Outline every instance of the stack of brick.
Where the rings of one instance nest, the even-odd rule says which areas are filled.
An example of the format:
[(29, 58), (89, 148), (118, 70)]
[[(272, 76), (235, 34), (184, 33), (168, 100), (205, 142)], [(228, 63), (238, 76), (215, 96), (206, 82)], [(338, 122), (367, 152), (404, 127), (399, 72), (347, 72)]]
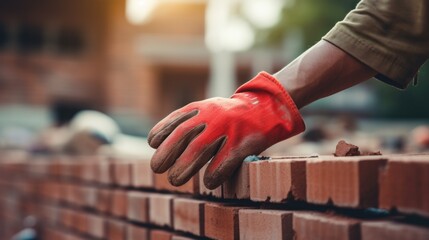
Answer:
[(429, 155), (345, 157), (291, 158), (245, 162), (230, 180), (215, 190), (205, 188), (201, 180), (202, 171), (183, 186), (173, 187), (168, 183), (166, 174), (152, 174), (149, 160), (113, 159), (97, 157), (84, 157), (78, 158), (59, 156), (46, 158), (36, 157), (18, 157), (2, 152), (0, 159), (0, 239), (8, 239), (24, 227), (22, 221), (29, 214), (38, 218), (38, 230), (45, 240), (64, 239), (70, 240), (87, 239), (132, 240), (143, 239), (198, 239), (202, 238), (219, 239), (375, 239), (408, 239), (412, 240), (429, 239)]

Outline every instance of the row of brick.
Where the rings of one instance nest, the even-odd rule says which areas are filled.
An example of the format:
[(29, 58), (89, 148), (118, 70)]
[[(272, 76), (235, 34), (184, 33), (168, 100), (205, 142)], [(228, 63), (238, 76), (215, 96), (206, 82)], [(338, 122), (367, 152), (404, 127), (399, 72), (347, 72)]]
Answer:
[[(75, 208), (52, 204), (48, 202), (38, 205), (41, 217), (46, 225), (44, 239), (103, 239), (120, 240), (153, 239), (192, 239), (200, 237), (207, 237), (217, 239), (342, 239), (365, 240), (386, 239), (421, 240), (429, 238), (429, 228), (422, 226), (401, 222), (401, 218), (396, 219), (389, 217), (366, 219), (353, 218), (331, 213), (300, 210), (259, 209), (255, 206), (238, 205), (186, 198), (169, 194), (165, 194), (130, 191), (127, 195), (128, 210), (120, 217), (93, 212), (89, 212), (83, 208)], [(193, 234), (185, 237), (176, 231)], [(164, 227), (164, 230), (154, 229), (155, 225), (159, 227)], [(0, 206), (5, 205), (4, 199), (0, 200)], [(10, 201), (6, 205), (11, 205)]]
[(174, 187), (168, 183), (167, 174), (152, 174), (149, 160), (122, 160), (112, 161), (90, 158), (79, 161), (70, 161), (66, 160), (25, 162), (24, 166), (15, 163), (13, 167), (36, 174), (48, 174), (55, 176), (98, 184), (111, 185), (127, 188), (151, 189), (159, 191), (179, 192), (197, 195), (210, 195), (218, 198), (229, 199), (248, 199), (256, 201), (283, 202), (289, 200), (299, 200), (317, 204), (326, 204), (331, 203), (336, 206), (358, 208), (378, 207), (389, 210), (395, 208), (402, 212), (429, 217), (429, 192), (427, 188), (429, 184), (429, 155), (412, 155), (406, 156), (393, 155), (389, 156), (341, 157), (328, 156), (304, 159), (281, 159), (258, 161), (249, 163), (245, 162), (231, 179), (215, 190), (205, 188), (201, 177), (204, 169), (184, 185), (179, 187)]

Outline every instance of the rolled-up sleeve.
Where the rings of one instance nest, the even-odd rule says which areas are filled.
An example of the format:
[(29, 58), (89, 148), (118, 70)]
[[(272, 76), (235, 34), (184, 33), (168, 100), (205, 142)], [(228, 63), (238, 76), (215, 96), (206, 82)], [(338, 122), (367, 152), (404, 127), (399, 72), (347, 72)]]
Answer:
[(332, 30), (325, 35), (323, 39), (335, 45), (378, 72), (376, 78), (396, 87), (401, 88), (406, 88), (412, 79), (414, 78), (422, 64), (426, 61), (429, 56), (429, 1), (425, 0), (410, 0), (406, 1), (392, 0), (363, 0), (357, 5), (356, 9), (350, 12), (343, 21), (337, 23)]

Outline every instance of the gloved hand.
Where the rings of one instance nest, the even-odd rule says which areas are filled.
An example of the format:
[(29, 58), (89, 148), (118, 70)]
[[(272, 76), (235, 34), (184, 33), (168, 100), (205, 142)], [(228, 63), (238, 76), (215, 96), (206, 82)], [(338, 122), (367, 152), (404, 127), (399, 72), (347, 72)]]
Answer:
[(260, 153), (267, 148), (276, 143), (299, 133), (305, 129), (304, 123), (296, 106), (291, 98), (277, 80), (267, 73), (262, 72), (253, 79), (243, 85), (229, 98), (213, 98), (202, 101), (191, 103), (184, 107), (175, 111), (162, 120), (150, 131), (148, 139), (150, 146), (157, 149), (151, 160), (151, 166), (154, 172), (162, 173), (169, 169), (168, 177), (171, 184), (177, 186), (184, 184), (202, 167), (211, 159), (204, 175), (204, 183), (208, 189), (214, 189), (223, 183), (240, 165), (246, 156)]

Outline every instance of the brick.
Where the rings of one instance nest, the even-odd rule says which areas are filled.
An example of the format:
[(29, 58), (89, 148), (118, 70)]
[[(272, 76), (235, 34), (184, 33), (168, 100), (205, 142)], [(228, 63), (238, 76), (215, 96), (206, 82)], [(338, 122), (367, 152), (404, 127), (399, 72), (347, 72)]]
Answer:
[(293, 230), (295, 235), (294, 238), (296, 240), (305, 240), (309, 239), (328, 240), (336, 239), (347, 240), (360, 240), (360, 225), (359, 221), (353, 219), (337, 216), (320, 213), (302, 212), (304, 213), (293, 212)]
[(88, 182), (96, 182), (99, 177), (99, 170), (98, 166), (99, 162), (100, 161), (104, 160), (100, 158), (95, 156), (90, 156), (92, 157), (85, 157), (83, 164), (82, 174), (81, 179)]
[(204, 218), (205, 228), (204, 232), (206, 237), (217, 239), (239, 239), (239, 219), (238, 212), (240, 207), (229, 206), (221, 204), (213, 203), (206, 203), (204, 210)]
[(191, 199), (183, 198), (175, 198), (173, 201), (173, 209), (174, 229), (185, 232), (191, 233), (198, 236), (204, 236), (204, 201), (195, 200)]
[(386, 209), (396, 208), (401, 212), (413, 214), (418, 214), (429, 217), (429, 193), (428, 189), (429, 183), (429, 155), (418, 156), (412, 156), (394, 157), (390, 158), (385, 168), (382, 169), (380, 175), (380, 193), (379, 197), (380, 207)]
[(80, 205), (89, 208), (95, 208), (98, 203), (97, 200), (97, 189), (94, 187), (81, 186), (80, 189), (81, 196), (80, 197)]
[(131, 191), (127, 193), (128, 203), (127, 202), (128, 207), (128, 211), (127, 216), (129, 220), (144, 223), (148, 223), (149, 219), (149, 196), (147, 193), (134, 191)]
[(183, 185), (178, 187), (174, 186), (169, 183), (168, 178), (167, 172), (166, 172), (162, 174), (154, 174), (154, 181), (155, 189), (157, 190), (161, 190), (173, 192), (187, 193), (194, 194), (198, 194), (199, 192), (199, 179), (197, 175), (193, 176), (190, 180)]
[(88, 226), (86, 233), (91, 236), (98, 239), (101, 239), (105, 237), (105, 220), (103, 217), (92, 214), (88, 214), (87, 216), (87, 220)]
[(337, 206), (363, 208), (370, 207), (377, 207), (378, 203), (378, 176), (379, 170), (387, 161), (379, 156), (355, 157), (330, 157), (326, 156), (315, 160), (307, 161), (306, 170), (307, 196), (307, 201), (312, 203), (325, 204), (331, 201)]
[(249, 169), (250, 163), (246, 162), (243, 162), (239, 169), (235, 172), (233, 176), (222, 185), (223, 197), (223, 198), (232, 199), (249, 199), (250, 197), (250, 188)]
[(124, 187), (131, 186), (131, 179), (132, 181), (131, 172), (131, 165), (128, 161), (122, 160), (116, 160), (112, 162), (113, 166), (113, 170), (114, 182), (116, 185)]
[(154, 174), (150, 166), (150, 160), (148, 160), (144, 159), (144, 160), (133, 161), (131, 165), (132, 177), (132, 186), (138, 188), (154, 188)]
[[(147, 228), (134, 225), (130, 224), (128, 224), (127, 227), (127, 240), (149, 240), (149, 231)], [(154, 239), (156, 239), (155, 237)]]
[(306, 199), (306, 160), (282, 159), (277, 159), (275, 160), (264, 160), (250, 163), (249, 169), (250, 179), (250, 198), (255, 201), (260, 201), (281, 202), (287, 199), (304, 200)]
[(112, 190), (100, 188), (96, 190), (96, 200), (97, 204), (95, 206), (96, 210), (102, 213), (107, 213), (110, 211), (112, 200)]
[(107, 231), (106, 235), (108, 240), (126, 240), (126, 231), (127, 231), (126, 227), (126, 223), (125, 223), (121, 221), (109, 219), (106, 226)]
[(240, 239), (253, 239), (257, 240), (270, 238), (271, 239), (280, 239), (291, 240), (293, 239), (292, 220), (292, 212), (284, 211), (269, 210), (249, 209), (243, 209), (239, 211), (239, 225)]
[(415, 226), (408, 224), (392, 222), (384, 221), (375, 221), (371, 222), (363, 222), (361, 225), (361, 240), (378, 240), (382, 239), (395, 240), (425, 240), (429, 239), (429, 227)]
[(71, 210), (74, 211), (74, 218), (73, 229), (76, 230), (81, 233), (86, 233), (88, 230), (89, 224), (89, 220), (87, 216), (88, 215), (83, 212), (79, 211)]
[(169, 232), (161, 230), (151, 230), (150, 233), (150, 239), (153, 240), (172, 240), (172, 238), (173, 234)]
[(212, 190), (209, 189), (205, 187), (203, 180), (204, 173), (208, 165), (208, 163), (202, 167), (197, 175), (199, 183), (199, 194), (205, 196), (210, 196), (218, 198), (222, 198), (223, 196), (223, 192), (222, 185)]
[(150, 223), (160, 226), (174, 227), (173, 226), (173, 215), (172, 217), (173, 211), (173, 200), (174, 196), (173, 195), (165, 194), (159, 194), (153, 193), (155, 194), (150, 194), (149, 199), (149, 215)]
[(110, 209), (110, 213), (115, 216), (118, 217), (122, 217), (120, 218), (126, 217), (128, 212), (127, 209), (127, 192), (124, 190), (119, 190), (117, 189), (112, 191), (112, 197)]
[(99, 162), (97, 168), (98, 168), (97, 172), (98, 170), (99, 177), (97, 182), (99, 183), (108, 185), (113, 183), (113, 165), (109, 160), (105, 159), (103, 159), (103, 160)]

